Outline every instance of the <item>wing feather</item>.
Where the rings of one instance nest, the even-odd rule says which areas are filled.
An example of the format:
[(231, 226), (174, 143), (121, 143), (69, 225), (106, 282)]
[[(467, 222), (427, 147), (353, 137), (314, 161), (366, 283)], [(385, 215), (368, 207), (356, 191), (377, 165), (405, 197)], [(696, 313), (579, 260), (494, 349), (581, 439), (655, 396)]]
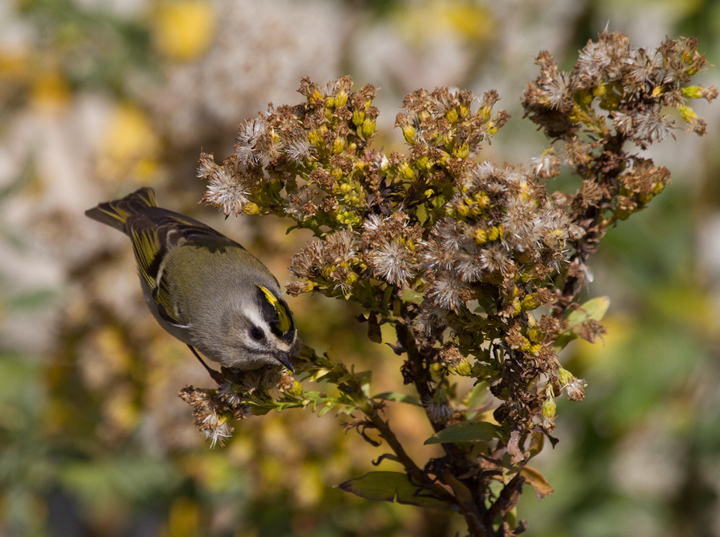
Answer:
[(188, 243), (213, 250), (229, 247), (242, 247), (237, 243), (198, 221), (162, 208), (148, 207), (139, 214), (128, 216), (125, 222), (126, 231), (131, 239), (140, 275), (150, 292), (159, 314), (165, 320), (177, 326), (185, 326), (180, 312), (177, 312), (170, 295), (169, 286), (164, 270), (164, 260), (170, 250)]

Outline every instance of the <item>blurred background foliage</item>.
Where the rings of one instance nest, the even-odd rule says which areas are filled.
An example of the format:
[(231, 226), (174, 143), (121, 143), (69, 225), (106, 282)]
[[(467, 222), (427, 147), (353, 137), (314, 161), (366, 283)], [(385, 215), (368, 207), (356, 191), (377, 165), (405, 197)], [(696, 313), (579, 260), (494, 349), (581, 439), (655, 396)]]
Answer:
[[(162, 332), (145, 309), (128, 243), (121, 235), (84, 218), (84, 209), (144, 185), (155, 187), (162, 205), (198, 217), (237, 239), (267, 263), (281, 282), (287, 281), (289, 258), (302, 245), (283, 233), (289, 224), (273, 218), (244, 217), (225, 221), (214, 211), (197, 205), (205, 187), (194, 175), (200, 149), (221, 159), (231, 151), (238, 122), (273, 104), (297, 104), (300, 78), (307, 75), (320, 84), (344, 74), (379, 87), (378, 147), (402, 151), (402, 138), (391, 127), (404, 94), (420, 87), (456, 86), (480, 93), (495, 87), (512, 118), (482, 158), (525, 165), (542, 151), (544, 140), (522, 116), (519, 102), (526, 83), (536, 76), (533, 56), (545, 48), (565, 67), (573, 64), (578, 48), (605, 27), (627, 33), (635, 46), (656, 47), (665, 37), (696, 36), (711, 63), (720, 64), (720, 4), (711, 0), (513, 0), (508, 2), (401, 0), (14, 0), (0, 4), (0, 536), (274, 536), (455, 535), (463, 520), (407, 506), (366, 502), (331, 486), (370, 470), (382, 451), (343, 431), (340, 418), (295, 411), (245, 420), (227, 447), (211, 450), (192, 426), (189, 408), (176, 395), (184, 385), (207, 383), (203, 370), (182, 344)], [(720, 536), (720, 204), (719, 107), (695, 106), (710, 125), (706, 137), (680, 136), (651, 149), (655, 164), (669, 166), (675, 180), (648, 210), (612, 230), (590, 266), (595, 276), (586, 296), (610, 295), (605, 342), (570, 346), (560, 360), (589, 383), (584, 403), (560, 402), (556, 446), (540, 455), (535, 463), (556, 489), (540, 503), (528, 490), (518, 508), (532, 536)], [(337, 301), (301, 297), (290, 301), (304, 341), (320, 350), (332, 349), (361, 370), (373, 367), (375, 393), (401, 387), (400, 363), (389, 348), (369, 343), (351, 308)], [(411, 455), (425, 461), (437, 448), (421, 444), (431, 434), (416, 408), (396, 403), (388, 407), (390, 419)], [(557, 179), (549, 188), (577, 188), (570, 176)], [(718, 85), (719, 72), (712, 68), (699, 82)]]

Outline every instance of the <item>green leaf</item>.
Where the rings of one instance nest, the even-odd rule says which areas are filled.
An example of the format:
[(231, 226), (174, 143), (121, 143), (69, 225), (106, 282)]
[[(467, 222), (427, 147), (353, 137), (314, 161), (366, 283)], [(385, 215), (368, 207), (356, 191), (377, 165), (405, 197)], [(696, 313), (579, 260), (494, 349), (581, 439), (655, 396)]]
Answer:
[(372, 371), (364, 371), (356, 374), (356, 378), (360, 383), (363, 394), (367, 397), (369, 397), (369, 393), (372, 373)]
[(435, 509), (447, 512), (457, 513), (459, 508), (436, 498), (429, 496), (427, 491), (423, 491), (411, 484), (407, 475), (399, 472), (379, 471), (370, 472), (359, 478), (349, 480), (335, 486), (345, 491), (353, 493), (363, 498), (378, 501), (388, 501)]
[(383, 299), (383, 305), (382, 303), (383, 310), (387, 311), (389, 303), (393, 293), (394, 287), (392, 286), (388, 286), (385, 291)]
[(402, 300), (407, 302), (411, 302), (415, 304), (421, 304), (424, 298), (424, 293), (418, 292), (410, 289), (406, 289), (402, 292), (401, 299)]
[(421, 400), (415, 396), (403, 394), (395, 392), (386, 392), (373, 396), (374, 399), (381, 399), (390, 401), (401, 402), (418, 406), (422, 406)]
[(609, 297), (605, 296), (597, 297), (586, 302), (569, 314), (567, 318), (568, 324), (571, 327), (592, 320), (599, 321), (603, 318), (609, 307), (610, 302)]
[[(483, 381), (475, 386), (468, 396), (467, 405), (469, 409), (476, 409), (480, 407), (487, 397), (489, 393), (489, 387), (487, 382)], [(472, 411), (467, 413), (468, 420), (474, 419), (478, 413), (477, 411)]]
[(465, 442), (488, 441), (497, 438), (498, 428), (496, 425), (486, 422), (462, 422), (450, 426), (438, 432), (426, 440), (424, 444), (452, 443), (461, 442)]
[(325, 406), (320, 409), (317, 414), (319, 418), (329, 411), (334, 407), (334, 404), (330, 403), (326, 403)]

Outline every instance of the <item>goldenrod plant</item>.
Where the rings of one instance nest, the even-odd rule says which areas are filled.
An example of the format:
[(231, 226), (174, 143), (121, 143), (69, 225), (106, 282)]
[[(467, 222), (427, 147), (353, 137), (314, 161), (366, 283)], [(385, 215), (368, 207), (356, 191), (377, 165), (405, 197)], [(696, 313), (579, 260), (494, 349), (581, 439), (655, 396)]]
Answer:
[[(258, 370), (253, 379), (224, 368), (226, 380), (215, 388), (185, 388), (180, 395), (192, 405), (196, 424), (214, 444), (233, 433), (232, 419), (295, 408), (346, 415), (345, 426), (357, 430), (363, 439), (382, 448), (382, 470), (348, 478), (339, 488), (366, 498), (400, 502), (462, 515), (472, 536), (518, 535), (527, 528), (514, 509), (526, 484), (541, 498), (553, 490), (544, 477), (529, 465), (548, 440), (555, 445), (556, 397), (582, 401), (586, 384), (563, 367), (558, 353), (575, 338), (594, 342), (605, 330), (600, 322), (609, 304), (604, 296), (580, 303), (578, 296), (588, 281), (587, 260), (596, 252), (607, 230), (646, 207), (670, 182), (670, 170), (657, 165), (642, 151), (670, 136), (678, 121), (701, 136), (707, 127), (688, 104), (693, 98), (716, 99), (718, 90), (691, 84), (691, 77), (708, 66), (694, 39), (666, 40), (654, 49), (635, 48), (624, 34), (603, 32), (582, 49), (572, 70), (561, 72), (548, 52), (538, 54), (539, 76), (527, 86), (522, 102), (528, 118), (547, 135), (548, 147), (528, 165), (491, 163), (482, 159), (482, 149), (510, 117), (495, 107), (500, 97), (493, 89), (480, 97), (455, 89), (418, 90), (406, 96), (395, 122), (406, 140), (407, 152), (386, 154), (372, 146), (379, 111), (373, 104), (375, 89), (370, 83), (355, 92), (349, 76), (320, 85), (304, 78), (299, 89), (305, 100), (298, 105), (274, 107), (240, 124), (234, 152), (219, 164), (211, 154), (201, 154), (198, 176), (208, 183), (203, 202), (220, 207), (227, 214), (276, 215), (294, 220), (291, 229), (310, 229), (316, 237), (292, 258), (288, 294), (314, 293), (359, 304), (363, 312), (358, 325), (374, 343), (387, 343), (394, 350), (404, 383), (414, 388), (414, 395), (373, 391), (372, 371), (357, 372), (333, 352), (318, 353), (306, 347), (297, 350), (296, 378)], [(424, 461), (413, 460), (383, 413), (388, 405), (413, 404), (425, 409), (429, 444), (441, 444), (444, 455)], [(548, 192), (548, 183), (567, 169), (580, 180), (578, 190)], [(323, 381), (330, 388), (325, 392), (304, 390), (301, 381)]]

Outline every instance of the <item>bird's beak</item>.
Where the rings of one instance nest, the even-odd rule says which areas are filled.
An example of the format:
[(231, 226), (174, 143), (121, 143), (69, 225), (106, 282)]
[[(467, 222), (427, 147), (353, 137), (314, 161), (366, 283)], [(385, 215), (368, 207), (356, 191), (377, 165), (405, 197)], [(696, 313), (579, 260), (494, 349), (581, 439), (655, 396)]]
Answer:
[(285, 367), (293, 373), (295, 373), (295, 370), (290, 360), (290, 354), (285, 352), (279, 352), (273, 356)]

